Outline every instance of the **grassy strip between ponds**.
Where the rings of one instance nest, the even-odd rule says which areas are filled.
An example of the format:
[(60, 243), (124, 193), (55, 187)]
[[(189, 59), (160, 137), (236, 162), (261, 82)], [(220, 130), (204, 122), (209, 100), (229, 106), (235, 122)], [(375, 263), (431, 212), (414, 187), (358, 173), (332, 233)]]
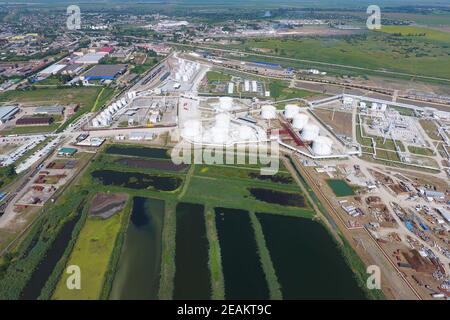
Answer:
[(207, 236), (209, 244), (209, 266), (211, 277), (211, 287), (212, 293), (211, 298), (214, 300), (221, 300), (225, 299), (225, 294), (224, 277), (222, 268), (221, 257), (221, 251), (215, 221), (215, 214), (213, 208), (209, 207), (205, 207), (205, 217)]
[(262, 267), (269, 287), (270, 297), (271, 300), (282, 300), (282, 296), (281, 287), (278, 280), (275, 269), (272, 262), (269, 250), (268, 250), (262, 228), (254, 212), (250, 212), (249, 215), (250, 215), (251, 223), (255, 233), (255, 238)]
[(57, 205), (50, 208), (44, 207), (43, 212), (31, 229), (28, 234), (15, 251), (8, 254), (8, 259), (4, 262), (9, 265), (5, 272), (0, 275), (0, 300), (16, 300), (20, 298), (22, 292), (35, 271), (46, 256), (56, 238), (66, 222), (74, 218), (76, 208), (82, 204), (87, 194), (87, 190), (72, 190), (58, 200)]
[(170, 201), (165, 201), (165, 212), (163, 232), (161, 269), (161, 271), (158, 298), (161, 300), (165, 300), (172, 299), (174, 288), (174, 280), (176, 268), (175, 263), (175, 251), (176, 245), (175, 241), (176, 233), (176, 202)]
[(68, 290), (66, 283), (69, 274), (63, 273), (59, 280), (52, 298), (66, 300), (70, 299), (93, 300), (101, 298), (104, 285), (110, 267), (111, 258), (113, 254), (119, 233), (128, 220), (131, 202), (128, 200), (126, 207), (120, 212), (107, 219), (95, 217), (88, 217), (80, 233), (76, 243), (68, 261), (67, 265), (75, 265), (79, 266), (82, 272), (81, 285), (81, 290)]

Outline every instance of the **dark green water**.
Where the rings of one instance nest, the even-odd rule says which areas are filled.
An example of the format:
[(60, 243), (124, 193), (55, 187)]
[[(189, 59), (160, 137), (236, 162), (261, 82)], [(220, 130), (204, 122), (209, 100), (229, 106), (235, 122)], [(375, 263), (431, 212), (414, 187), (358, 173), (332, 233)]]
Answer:
[(122, 250), (109, 299), (136, 300), (152, 300), (157, 299), (158, 295), (161, 263), (162, 234), (164, 215), (164, 201), (137, 197), (133, 199), (133, 207), (130, 223), (128, 227), (125, 241)]
[(306, 207), (306, 204), (304, 196), (298, 193), (284, 192), (270, 189), (258, 188), (249, 188), (249, 191), (255, 199), (269, 203), (281, 205), (300, 207)]
[(122, 155), (127, 156), (133, 156), (153, 158), (164, 159), (170, 159), (170, 155), (169, 155), (167, 150), (165, 149), (154, 148), (146, 147), (119, 146), (113, 145), (106, 149), (105, 153), (110, 154)]
[(268, 248), (281, 286), (284, 299), (366, 299), (364, 292), (358, 285), (353, 273), (346, 263), (334, 241), (322, 225), (311, 220), (292, 217), (258, 213), (257, 216), (262, 226)]
[(345, 181), (340, 179), (329, 179), (328, 178), (327, 183), (331, 188), (337, 197), (340, 197), (351, 196), (355, 194), (353, 190), (349, 184)]
[(82, 205), (78, 211), (76, 216), (64, 224), (54, 241), (52, 245), (45, 255), (44, 259), (41, 262), (33, 273), (30, 279), (21, 294), (20, 300), (37, 300), (47, 281), (59, 261), (63, 255), (72, 237), (73, 230), (79, 221), (82, 215)]
[(269, 299), (269, 293), (268, 288), (257, 251), (256, 241), (248, 212), (243, 210), (216, 208), (216, 225), (218, 233), (221, 250), (223, 271), (225, 284), (225, 297), (230, 300)]
[(209, 299), (211, 290), (210, 281), (210, 274), (208, 264), (208, 240), (206, 236), (206, 231), (204, 209), (203, 205), (184, 203), (178, 203), (176, 211), (177, 218), (176, 229), (176, 255), (175, 259), (176, 265), (176, 271), (174, 285), (174, 299), (179, 300), (202, 300)]
[(111, 170), (97, 170), (91, 173), (92, 177), (104, 185), (111, 185), (134, 189), (155, 189), (159, 191), (175, 191), (182, 183), (182, 179), (170, 176), (162, 176), (147, 174), (136, 172), (122, 172)]

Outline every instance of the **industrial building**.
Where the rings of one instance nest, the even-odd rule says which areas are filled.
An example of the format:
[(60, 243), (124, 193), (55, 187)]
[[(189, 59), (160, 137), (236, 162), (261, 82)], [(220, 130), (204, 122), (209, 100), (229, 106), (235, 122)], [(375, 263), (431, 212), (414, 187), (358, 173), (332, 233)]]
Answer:
[(104, 52), (99, 52), (101, 53), (89, 53), (79, 58), (75, 61), (75, 63), (80, 64), (98, 64), (100, 60), (106, 56), (108, 54)]
[(12, 119), (16, 113), (17, 114), (20, 111), (18, 107), (16, 106), (3, 106), (5, 107), (0, 107), (0, 123), (2, 123), (2, 124)]
[(64, 111), (64, 106), (56, 105), (52, 105), (54, 106), (43, 106), (37, 107), (34, 111), (35, 114), (52, 115), (62, 115)]
[(74, 156), (77, 152), (78, 150), (74, 148), (64, 147), (58, 151), (58, 156), (62, 156), (67, 157)]
[(54, 64), (50, 66), (39, 72), (39, 75), (42, 76), (46, 76), (55, 75), (57, 74), (67, 66), (63, 64)]
[(18, 126), (22, 126), (41, 125), (48, 125), (52, 124), (54, 119), (51, 117), (22, 117), (16, 121), (16, 125)]
[(97, 65), (95, 66), (84, 74), (84, 78), (89, 81), (94, 80), (112, 80), (116, 79), (116, 77), (122, 74), (126, 71), (128, 65), (124, 64), (116, 64), (114, 65)]

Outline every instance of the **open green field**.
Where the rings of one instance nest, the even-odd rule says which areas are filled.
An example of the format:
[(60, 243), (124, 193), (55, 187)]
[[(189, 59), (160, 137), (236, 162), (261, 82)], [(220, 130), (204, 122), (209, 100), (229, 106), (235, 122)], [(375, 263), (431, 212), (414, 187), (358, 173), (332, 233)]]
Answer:
[(271, 92), (271, 97), (275, 98), (275, 100), (281, 100), (299, 98), (304, 98), (314, 96), (318, 94), (310, 91), (294, 88), (290, 88), (288, 81), (278, 80), (271, 80), (269, 84), (270, 94)]
[(0, 102), (21, 103), (37, 105), (42, 104), (55, 104), (57, 103), (65, 105), (74, 103), (84, 107), (92, 107), (102, 87), (69, 87), (65, 88), (46, 88), (31, 90), (24, 90), (26, 91), (18, 90), (0, 93)]
[(208, 82), (221, 81), (230, 81), (231, 79), (231, 75), (216, 71), (208, 71), (206, 75), (207, 77)]
[[(450, 79), (450, 66), (447, 62), (449, 53), (450, 33), (433, 30), (427, 31), (425, 36), (407, 36), (408, 29), (399, 29), (400, 27), (392, 27), (382, 32), (340, 37), (319, 37), (315, 38), (309, 37), (294, 39), (244, 39), (241, 44), (230, 47), (252, 53), (256, 48), (269, 50), (268, 55), (307, 60), (378, 70), (383, 70)], [(301, 68), (307, 68), (308, 63), (283, 60), (279, 60), (286, 66), (290, 65)], [(251, 60), (258, 59), (264, 61), (270, 58), (254, 56)], [(353, 70), (353, 73), (364, 75), (368, 72)], [(420, 29), (409, 29), (411, 31), (423, 31)], [(326, 66), (318, 66), (319, 69), (326, 69)], [(403, 37), (402, 32), (406, 34)], [(390, 31), (394, 33), (386, 33)]]
[(408, 148), (409, 152), (414, 154), (426, 156), (433, 156), (434, 152), (431, 149), (427, 148), (411, 146), (408, 146)]
[(20, 126), (5, 130), (0, 131), (2, 135), (20, 134), (24, 134), (45, 133), (50, 133), (55, 131), (62, 124), (58, 123), (52, 123), (51, 125), (39, 126)]
[(385, 33), (394, 34), (405, 37), (416, 39), (422, 39), (436, 41), (446, 43), (450, 43), (450, 32), (446, 32), (433, 29), (415, 26), (382, 26), (380, 31)]
[(88, 217), (78, 237), (69, 259), (66, 265), (78, 265), (82, 271), (82, 275), (84, 279), (88, 279), (88, 281), (83, 281), (81, 290), (69, 290), (66, 285), (68, 274), (63, 273), (57, 285), (54, 293), (52, 299), (61, 300), (95, 300), (101, 297), (105, 276), (109, 266), (110, 258), (116, 243), (116, 238), (124, 222), (124, 217), (128, 216), (124, 210), (107, 219), (103, 219), (94, 217)]

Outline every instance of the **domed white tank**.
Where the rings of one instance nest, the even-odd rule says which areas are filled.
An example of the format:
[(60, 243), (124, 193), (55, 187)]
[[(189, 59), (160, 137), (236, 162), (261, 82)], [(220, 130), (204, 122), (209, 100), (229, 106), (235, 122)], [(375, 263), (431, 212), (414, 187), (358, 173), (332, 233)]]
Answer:
[(315, 155), (320, 156), (327, 156), (332, 154), (332, 148), (333, 142), (330, 138), (322, 136), (319, 136), (313, 141), (312, 150)]
[(239, 139), (243, 141), (245, 140), (249, 140), (249, 139), (253, 138), (253, 131), (251, 127), (247, 126), (240, 126), (239, 129)]
[(230, 116), (226, 113), (220, 113), (216, 115), (215, 120), (215, 127), (222, 128), (228, 128), (230, 124)]
[(228, 110), (232, 109), (233, 105), (233, 98), (229, 97), (220, 97), (219, 100), (220, 109), (224, 110)]
[(185, 122), (182, 132), (182, 135), (186, 138), (190, 139), (194, 139), (200, 136), (201, 134), (202, 129), (202, 125), (200, 121), (196, 120), (189, 120)]
[(298, 130), (302, 130), (307, 124), (309, 120), (309, 118), (306, 114), (300, 113), (295, 115), (294, 115), (292, 124), (294, 128)]
[(313, 124), (308, 124), (306, 125), (305, 125), (301, 133), (301, 138), (305, 141), (313, 141), (319, 136), (319, 132), (320, 130), (318, 126)]
[(126, 100), (127, 99), (123, 98), (121, 100), (123, 106), (126, 106), (127, 104)]
[(262, 118), (267, 120), (276, 118), (276, 109), (274, 106), (270, 105), (263, 105), (261, 108), (261, 116)]
[(298, 114), (300, 109), (298, 105), (289, 104), (285, 106), (285, 109), (284, 114), (286, 119), (293, 119), (293, 117), (297, 114)]
[(119, 100), (117, 100), (116, 103), (120, 110), (123, 106), (122, 103), (120, 100)]
[(116, 113), (119, 109), (118, 105), (116, 105), (118, 104), (114, 102), (112, 105), (113, 108)]

